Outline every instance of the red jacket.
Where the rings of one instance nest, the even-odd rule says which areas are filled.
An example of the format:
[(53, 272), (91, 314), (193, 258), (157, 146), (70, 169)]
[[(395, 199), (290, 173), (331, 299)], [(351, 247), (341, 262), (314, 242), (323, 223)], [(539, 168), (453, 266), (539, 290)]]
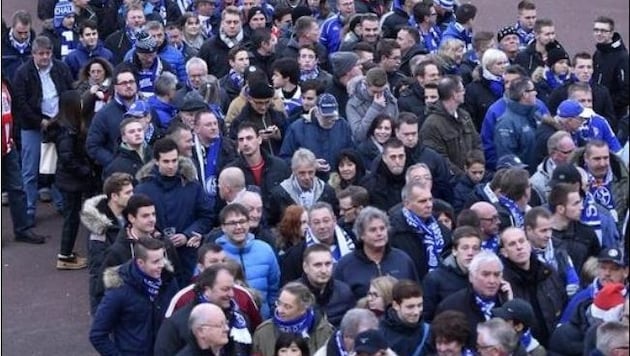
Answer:
[(1, 141), (2, 157), (9, 153), (13, 146), (12, 129), (13, 131), (13, 120), (11, 110), (11, 96), (9, 88), (7, 82), (4, 80), (2, 80), (2, 111), (1, 126), (2, 132), (1, 137)]

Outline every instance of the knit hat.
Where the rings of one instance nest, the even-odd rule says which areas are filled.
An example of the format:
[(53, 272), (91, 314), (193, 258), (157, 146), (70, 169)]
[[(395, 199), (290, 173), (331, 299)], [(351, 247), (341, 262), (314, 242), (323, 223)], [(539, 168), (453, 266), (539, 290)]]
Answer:
[(554, 64), (561, 60), (565, 59), (569, 61), (570, 64), (570, 59), (568, 53), (561, 47), (556, 47), (551, 49), (550, 49), (547, 54), (547, 60), (546, 62), (547, 66), (551, 68)]
[(66, 16), (74, 15), (73, 5), (71, 1), (67, 0), (61, 0), (55, 5), (54, 10), (54, 14), (53, 23), (55, 28), (61, 27), (63, 21)]
[(563, 118), (573, 118), (580, 117), (584, 109), (582, 105), (577, 101), (571, 99), (567, 99), (562, 101), (558, 107), (556, 113), (558, 117)]
[(332, 69), (332, 73), (336, 78), (340, 78), (352, 70), (357, 64), (359, 59), (358, 55), (353, 52), (345, 51), (334, 52), (330, 57), (330, 60)]
[(249, 23), (249, 22), (253, 16), (260, 13), (261, 14), (267, 19), (267, 18), (262, 7), (258, 6), (253, 6), (255, 7), (250, 8), (247, 14), (247, 23)]
[(376, 329), (370, 329), (372, 330), (367, 330), (360, 333), (355, 337), (355, 342), (354, 349), (356, 353), (364, 353), (373, 354), (381, 350), (387, 350), (389, 347), (387, 341), (380, 331)]
[(149, 114), (150, 110), (149, 106), (147, 102), (143, 100), (137, 100), (130, 106), (127, 112), (123, 115), (125, 118), (130, 117), (134, 117), (139, 118), (144, 117)]
[(558, 165), (553, 171), (552, 176), (550, 182), (550, 186), (553, 186), (558, 183), (564, 183), (573, 184), (582, 182), (582, 177), (580, 173), (574, 164), (569, 163)]
[(336, 99), (333, 95), (327, 93), (323, 93), (325, 94), (320, 95), (317, 102), (318, 112), (323, 116), (338, 116), (338, 103)]
[(454, 0), (433, 0), (434, 5), (438, 5), (448, 11), (453, 11), (454, 7)]
[(516, 321), (524, 324), (525, 328), (528, 328), (532, 326), (535, 318), (535, 315), (532, 307), (530, 303), (523, 299), (515, 298), (509, 301), (508, 301), (501, 306), (492, 309), (492, 313), (494, 317), (498, 317), (507, 321)]
[(274, 94), (274, 89), (265, 81), (256, 81), (249, 84), (249, 96), (254, 99), (268, 99), (273, 98)]
[(509, 25), (500, 29), (497, 33), (497, 41), (500, 42), (505, 37), (509, 35), (517, 35), (518, 37), (518, 32), (516, 28), (510, 25)]
[(136, 39), (135, 48), (136, 52), (141, 53), (153, 53), (157, 51), (157, 43), (155, 39), (151, 35), (144, 31), (140, 31), (136, 33)]
[(609, 283), (604, 285), (596, 295), (590, 308), (591, 315), (596, 318), (601, 319), (606, 322), (609, 321), (619, 321), (623, 311), (624, 299), (626, 292), (624, 285), (620, 283)]

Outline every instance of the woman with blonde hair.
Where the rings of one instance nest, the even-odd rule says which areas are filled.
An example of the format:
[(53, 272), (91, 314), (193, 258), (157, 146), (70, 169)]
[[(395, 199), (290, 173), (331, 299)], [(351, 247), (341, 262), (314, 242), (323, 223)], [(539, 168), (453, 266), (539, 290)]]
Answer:
[(371, 280), (368, 292), (366, 297), (360, 299), (357, 304), (357, 307), (368, 309), (373, 312), (379, 319), (384, 313), (387, 308), (393, 301), (392, 292), (393, 286), (399, 281), (395, 277), (388, 275), (377, 277)]

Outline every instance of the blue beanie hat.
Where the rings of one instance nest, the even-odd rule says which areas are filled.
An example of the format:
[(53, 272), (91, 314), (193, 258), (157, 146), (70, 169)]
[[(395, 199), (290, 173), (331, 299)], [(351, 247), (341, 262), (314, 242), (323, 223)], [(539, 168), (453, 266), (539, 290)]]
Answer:
[(62, 26), (62, 22), (66, 16), (74, 14), (73, 5), (69, 0), (61, 0), (55, 5), (54, 10), (54, 16), (53, 23), (55, 28), (58, 28)]

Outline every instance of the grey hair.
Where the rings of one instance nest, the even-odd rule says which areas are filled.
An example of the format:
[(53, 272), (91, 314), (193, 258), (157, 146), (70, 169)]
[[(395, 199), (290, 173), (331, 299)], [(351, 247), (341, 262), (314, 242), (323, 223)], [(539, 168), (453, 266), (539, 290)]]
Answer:
[(476, 275), (483, 264), (490, 262), (495, 262), (499, 264), (501, 272), (503, 272), (503, 265), (499, 257), (492, 251), (483, 250), (477, 254), (472, 260), (468, 268), (470, 275)]
[(158, 96), (162, 96), (167, 95), (170, 91), (175, 90), (177, 85), (178, 81), (177, 77), (172, 73), (165, 71), (159, 75), (155, 82), (155, 94)]
[(343, 336), (354, 339), (358, 333), (358, 330), (362, 327), (365, 329), (378, 329), (380, 323), (374, 313), (367, 309), (359, 308), (354, 308), (347, 311), (343, 317), (340, 324), (339, 329)]
[(164, 26), (161, 22), (157, 21), (147, 21), (143, 27), (144, 30), (148, 32), (148, 31), (153, 30), (164, 30)]
[(53, 45), (51, 41), (48, 37), (43, 35), (39, 35), (33, 40), (32, 47), (32, 52), (36, 52), (40, 50), (49, 50), (53, 49)]
[(308, 210), (308, 215), (310, 219), (310, 217), (311, 213), (316, 210), (326, 209), (334, 218), (335, 216), (334, 210), (332, 206), (332, 205), (326, 202), (321, 201), (313, 204)]
[(420, 162), (422, 163), (417, 163), (412, 165), (407, 168), (405, 175), (405, 180), (408, 184), (411, 180), (411, 172), (419, 168), (423, 168), (426, 169), (432, 177), (432, 175), (431, 171), (427, 164)]
[(499, 318), (493, 318), (477, 325), (477, 333), (487, 332), (485, 334), (491, 343), (496, 345), (502, 349), (506, 354), (510, 354), (516, 350), (519, 340), (517, 333), (509, 323)]
[(196, 65), (202, 66), (207, 74), (208, 70), (207, 63), (202, 59), (198, 57), (192, 57), (186, 62), (185, 67), (185, 69), (188, 74), (190, 71), (190, 67)]
[(430, 190), (427, 184), (423, 182), (415, 181), (410, 181), (402, 188), (401, 193), (401, 198), (403, 202), (407, 201), (412, 194), (413, 189), (416, 188), (424, 190)]
[(529, 85), (529, 83), (533, 83), (529, 77), (519, 78), (514, 80), (510, 85), (507, 91), (508, 96), (510, 99), (518, 102), (522, 97), (527, 90)]
[(317, 165), (316, 157), (313, 152), (305, 148), (300, 148), (295, 151), (292, 157), (291, 162), (291, 170), (295, 170), (300, 167), (307, 165), (309, 166), (316, 167)]
[(353, 227), (353, 231), (360, 240), (365, 232), (366, 225), (373, 220), (377, 219), (382, 220), (385, 224), (386, 229), (389, 230), (390, 224), (388, 216), (385, 212), (379, 209), (372, 206), (369, 206), (362, 209), (356, 219)]
[(547, 143), (547, 148), (548, 154), (550, 154), (556, 149), (557, 149), (559, 143), (565, 138), (571, 138), (571, 136), (567, 131), (559, 130), (554, 133), (548, 138)]
[(628, 327), (622, 323), (617, 321), (612, 321), (608, 322), (604, 322), (597, 327), (596, 336), (596, 348), (605, 355), (611, 355), (613, 350), (620, 347), (628, 344)]
[(315, 303), (315, 297), (308, 287), (303, 284), (299, 282), (290, 282), (283, 286), (280, 292), (285, 291), (295, 296), (299, 304), (305, 309), (312, 307)]

